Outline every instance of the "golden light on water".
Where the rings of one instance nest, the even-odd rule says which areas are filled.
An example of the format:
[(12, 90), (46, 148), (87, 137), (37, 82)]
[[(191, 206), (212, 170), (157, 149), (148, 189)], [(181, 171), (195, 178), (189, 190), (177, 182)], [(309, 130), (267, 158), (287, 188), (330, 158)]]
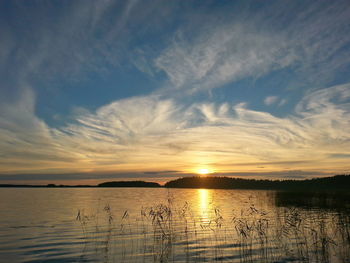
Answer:
[(209, 209), (210, 203), (209, 190), (207, 189), (198, 189), (198, 195), (199, 205), (200, 215), (202, 223), (209, 221)]
[(208, 208), (208, 190), (206, 189), (200, 189), (198, 190), (199, 194), (200, 207), (201, 211), (207, 210)]

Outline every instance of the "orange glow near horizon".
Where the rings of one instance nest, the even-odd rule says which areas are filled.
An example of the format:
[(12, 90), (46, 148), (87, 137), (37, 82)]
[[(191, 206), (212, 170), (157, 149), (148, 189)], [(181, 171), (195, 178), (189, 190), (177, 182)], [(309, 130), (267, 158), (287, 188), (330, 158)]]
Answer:
[(207, 168), (200, 168), (196, 170), (196, 173), (202, 176), (208, 175), (209, 174), (213, 172), (211, 169)]

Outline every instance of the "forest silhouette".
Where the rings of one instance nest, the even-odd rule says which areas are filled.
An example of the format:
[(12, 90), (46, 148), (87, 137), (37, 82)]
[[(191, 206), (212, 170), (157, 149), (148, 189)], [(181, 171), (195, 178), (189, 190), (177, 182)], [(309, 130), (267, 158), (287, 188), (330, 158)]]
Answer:
[(218, 189), (235, 189), (270, 190), (280, 190), (303, 191), (342, 191), (346, 192), (350, 187), (350, 175), (335, 175), (335, 176), (319, 178), (299, 180), (267, 180), (247, 179), (227, 177), (217, 176), (202, 176), (184, 177), (169, 181), (163, 186), (156, 182), (136, 181), (114, 181), (101, 183), (97, 185), (57, 185), (52, 183), (45, 185), (32, 185), (0, 184), (0, 187), (147, 187), (152, 188), (156, 187), (175, 188), (195, 188)]

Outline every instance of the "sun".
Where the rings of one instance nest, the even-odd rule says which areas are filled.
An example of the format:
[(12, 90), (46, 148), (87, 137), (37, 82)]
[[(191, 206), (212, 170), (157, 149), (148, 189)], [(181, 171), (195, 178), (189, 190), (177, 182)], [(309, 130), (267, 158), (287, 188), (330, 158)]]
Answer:
[(210, 170), (206, 168), (200, 168), (202, 169), (199, 169), (198, 168), (197, 173), (201, 175), (206, 175), (210, 173)]

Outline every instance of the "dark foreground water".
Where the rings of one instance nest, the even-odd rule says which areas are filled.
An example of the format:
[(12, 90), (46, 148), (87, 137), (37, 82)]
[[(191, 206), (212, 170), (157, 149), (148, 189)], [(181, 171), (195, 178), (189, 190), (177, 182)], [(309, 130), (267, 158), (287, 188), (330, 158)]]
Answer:
[(347, 195), (284, 193), (268, 191), (186, 189), (108, 188), (53, 188), (9, 188), (0, 190), (0, 262), (342, 262), (350, 262), (350, 219)]

